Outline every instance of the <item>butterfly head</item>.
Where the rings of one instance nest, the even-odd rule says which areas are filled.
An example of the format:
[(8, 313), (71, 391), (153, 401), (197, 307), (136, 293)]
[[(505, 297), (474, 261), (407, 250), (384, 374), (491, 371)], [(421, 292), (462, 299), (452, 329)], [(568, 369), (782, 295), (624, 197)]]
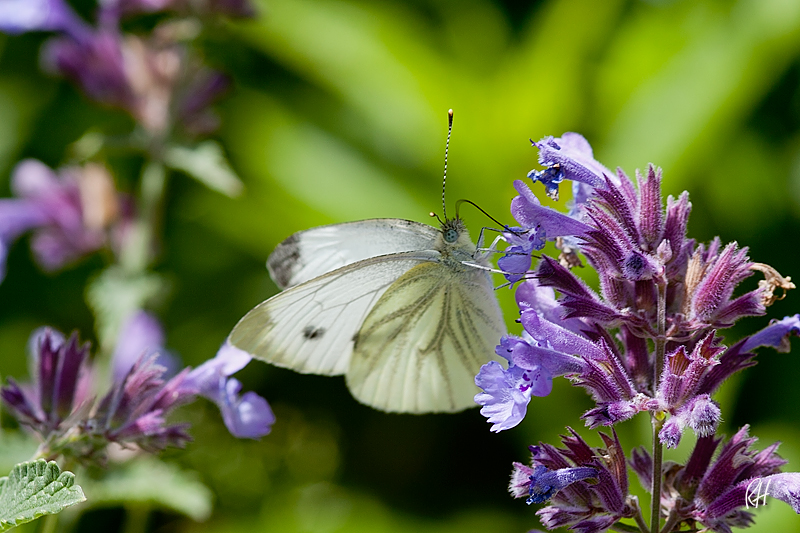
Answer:
[(450, 219), (446, 219), (441, 225), (442, 238), (447, 245), (454, 245), (465, 239), (469, 241), (468, 231), (463, 221), (459, 218), (454, 218)]

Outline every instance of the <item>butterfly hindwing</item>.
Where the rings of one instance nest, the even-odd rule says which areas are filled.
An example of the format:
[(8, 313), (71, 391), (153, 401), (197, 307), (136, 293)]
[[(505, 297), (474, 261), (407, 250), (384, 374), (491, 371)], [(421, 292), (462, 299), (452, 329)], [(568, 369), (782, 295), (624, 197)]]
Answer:
[(426, 261), (431, 261), (436, 252), (418, 252), (385, 255), (364, 260), (343, 267), (286, 290), (258, 305), (244, 316), (234, 328), (230, 336), (230, 343), (247, 352), (257, 359), (304, 373), (335, 375), (344, 373), (348, 367), (355, 337), (367, 315), (389, 286), (410, 269)]
[(269, 258), (267, 264), (272, 279), (283, 289), (297, 285), (347, 265), (373, 257), (394, 253), (433, 249), (437, 238), (440, 232), (434, 228), (425, 224), (401, 219), (372, 219), (361, 221), (336, 224), (314, 228), (296, 233), (279, 244)]
[(483, 364), (494, 357), (494, 349), (505, 329), (500, 310), (487, 274), (478, 269), (440, 262), (419, 264), (402, 275), (381, 297), (367, 317), (359, 332), (347, 375), (348, 386), (355, 397), (364, 403), (385, 411), (421, 413), (426, 412), (455, 412), (474, 405), (473, 397), (478, 391), (473, 379)]

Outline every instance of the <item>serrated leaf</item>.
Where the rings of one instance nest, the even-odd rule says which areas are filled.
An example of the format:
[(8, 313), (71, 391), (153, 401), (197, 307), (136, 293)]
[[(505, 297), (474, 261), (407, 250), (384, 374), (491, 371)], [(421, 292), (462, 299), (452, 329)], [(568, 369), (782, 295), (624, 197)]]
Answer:
[(180, 146), (172, 146), (167, 149), (165, 155), (165, 164), (174, 169), (181, 170), (210, 188), (231, 197), (238, 195), (242, 189), (242, 184), (238, 177), (231, 168), (221, 147), (215, 141), (205, 141), (192, 148)]
[(7, 477), (0, 478), (0, 531), (4, 531), (35, 519), (46, 514), (55, 514), (70, 506), (86, 500), (82, 488), (74, 482), (74, 474), (67, 471), (62, 472), (56, 463), (40, 460), (21, 463), (15, 466)]
[(211, 513), (213, 496), (211, 491), (200, 481), (194, 472), (185, 471), (172, 464), (148, 457), (139, 457), (110, 472), (100, 481), (83, 483), (91, 497), (90, 505), (98, 507), (138, 503), (170, 510), (187, 516), (196, 521), (205, 520)]

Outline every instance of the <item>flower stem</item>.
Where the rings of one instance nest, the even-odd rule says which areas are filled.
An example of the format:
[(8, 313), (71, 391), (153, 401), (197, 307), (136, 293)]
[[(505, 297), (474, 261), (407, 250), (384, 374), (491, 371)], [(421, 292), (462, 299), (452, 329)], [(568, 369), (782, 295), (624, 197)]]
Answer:
[[(658, 436), (665, 420), (661, 413), (653, 412), (651, 416), (653, 446), (652, 453), (653, 462), (651, 499), (651, 533), (659, 533), (660, 529), (661, 507), (661, 491), (663, 452), (663, 447)], [(653, 395), (657, 394), (660, 378), (664, 364), (666, 337), (666, 295), (667, 283), (663, 278), (657, 282), (658, 290), (657, 315), (657, 336), (655, 340), (655, 358), (653, 370)]]

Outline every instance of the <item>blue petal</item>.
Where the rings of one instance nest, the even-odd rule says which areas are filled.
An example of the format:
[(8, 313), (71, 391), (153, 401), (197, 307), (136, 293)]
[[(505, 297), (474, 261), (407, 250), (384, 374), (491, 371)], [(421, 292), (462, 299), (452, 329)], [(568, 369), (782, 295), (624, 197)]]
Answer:
[(742, 346), (740, 352), (747, 352), (761, 346), (771, 346), (779, 349), (785, 347), (789, 335), (800, 335), (800, 313), (775, 322), (748, 338)]
[(476, 385), (485, 391), (475, 396), (475, 402), (482, 406), (480, 413), (492, 424), (491, 431), (497, 432), (514, 427), (520, 423), (526, 414), (527, 406), (534, 390), (530, 372), (512, 365), (506, 371), (497, 361), (491, 361), (481, 367), (479, 374), (475, 378)]
[(246, 393), (241, 397), (237, 396), (241, 389), (241, 383), (234, 378), (230, 378), (219, 389), (218, 397), (214, 400), (220, 408), (225, 424), (231, 434), (239, 438), (247, 438), (256, 439), (269, 434), (272, 425), (275, 421), (275, 417), (266, 400), (252, 391)]
[(588, 478), (597, 477), (598, 472), (595, 468), (587, 467), (579, 467), (563, 468), (555, 470), (550, 470), (542, 465), (537, 465), (534, 470), (533, 474), (530, 476), (531, 484), (529, 491), (530, 496), (525, 502), (529, 504), (536, 503), (542, 503), (550, 499), (559, 491), (575, 482)]

